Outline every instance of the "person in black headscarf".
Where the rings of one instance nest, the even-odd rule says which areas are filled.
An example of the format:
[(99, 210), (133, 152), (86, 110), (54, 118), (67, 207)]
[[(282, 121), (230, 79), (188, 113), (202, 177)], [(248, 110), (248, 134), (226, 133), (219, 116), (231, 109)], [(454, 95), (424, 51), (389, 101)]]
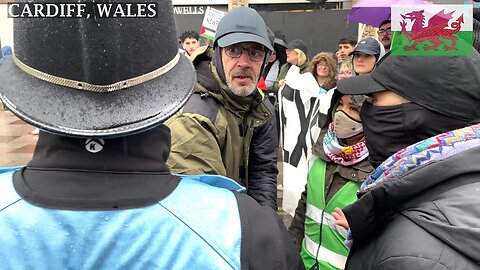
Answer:
[(336, 209), (335, 216), (338, 224), (350, 228), (353, 244), (345, 269), (478, 269), (480, 265), (480, 168), (480, 110), (478, 106), (480, 99), (480, 54), (474, 50), (471, 56), (386, 56), (372, 73), (338, 81), (338, 90), (345, 94), (365, 94), (371, 96), (364, 104), (360, 113), (369, 154), (369, 160), (376, 170), (362, 185), (359, 194), (359, 200), (344, 209)]
[(272, 90), (274, 84), (277, 79), (280, 69), (286, 62), (286, 45), (284, 41), (275, 37), (274, 42), (274, 50), (271, 54), (268, 62), (264, 70), (262, 75), (265, 81), (266, 87), (267, 85), (268, 90)]

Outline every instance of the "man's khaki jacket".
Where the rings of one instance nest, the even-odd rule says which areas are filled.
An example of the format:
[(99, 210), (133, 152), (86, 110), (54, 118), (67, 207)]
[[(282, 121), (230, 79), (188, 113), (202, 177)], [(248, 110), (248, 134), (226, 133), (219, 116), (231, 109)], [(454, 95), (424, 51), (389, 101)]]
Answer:
[(217, 174), (227, 176), (247, 187), (247, 193), (261, 204), (269, 206), (276, 210), (276, 188), (278, 139), (272, 105), (259, 89), (247, 97), (239, 97), (233, 94), (227, 86), (221, 79), (211, 61), (213, 50), (209, 46), (197, 50), (191, 58), (197, 71), (197, 82), (194, 93), (190, 99), (178, 113), (169, 119), (165, 123), (171, 130), (172, 143), (171, 152), (167, 162), (173, 173), (188, 174)]

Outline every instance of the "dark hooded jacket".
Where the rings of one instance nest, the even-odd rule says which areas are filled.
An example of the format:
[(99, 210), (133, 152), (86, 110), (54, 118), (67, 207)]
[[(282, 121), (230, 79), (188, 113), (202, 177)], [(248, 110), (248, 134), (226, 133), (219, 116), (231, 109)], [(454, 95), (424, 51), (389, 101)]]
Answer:
[(221, 79), (212, 61), (213, 51), (211, 47), (198, 48), (191, 59), (197, 71), (197, 82), (194, 93), (184, 107), (175, 115), (165, 122), (172, 132), (172, 150), (167, 163), (174, 173), (189, 174), (220, 174), (231, 178), (247, 188), (247, 193), (262, 205), (277, 209), (276, 198), (277, 157), (278, 141), (273, 106), (263, 94), (258, 90), (248, 97), (239, 97), (233, 94)]
[(475, 147), (460, 153), (413, 170), (402, 177), (383, 183), (367, 192), (355, 203), (344, 209), (353, 235), (353, 245), (347, 263), (346, 269), (364, 270), (417, 269), (440, 270), (454, 269), (459, 270), (480, 269), (480, 166), (480, 147)]

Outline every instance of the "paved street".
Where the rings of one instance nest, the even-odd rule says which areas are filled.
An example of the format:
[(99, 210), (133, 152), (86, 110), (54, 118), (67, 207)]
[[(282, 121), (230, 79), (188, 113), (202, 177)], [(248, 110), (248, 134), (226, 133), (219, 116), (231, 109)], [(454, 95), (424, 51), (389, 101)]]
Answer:
[(11, 112), (2, 110), (0, 112), (0, 167), (4, 167), (24, 165), (31, 159), (38, 137), (38, 135), (29, 134), (35, 129), (33, 126), (27, 124), (13, 115)]

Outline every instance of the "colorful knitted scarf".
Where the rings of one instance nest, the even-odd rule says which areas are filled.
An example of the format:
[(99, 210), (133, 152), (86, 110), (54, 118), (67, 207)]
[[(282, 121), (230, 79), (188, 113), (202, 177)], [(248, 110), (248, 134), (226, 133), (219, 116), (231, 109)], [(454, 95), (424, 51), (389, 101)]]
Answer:
[(404, 175), (411, 170), (418, 168), (437, 160), (445, 159), (469, 149), (480, 145), (480, 124), (479, 124), (448, 132), (426, 139), (401, 150), (393, 155), (381, 164), (363, 183), (360, 189), (362, 191), (368, 190), (385, 181), (392, 179), (396, 179)]
[(332, 162), (346, 166), (349, 166), (357, 163), (363, 160), (368, 157), (368, 148), (367, 150), (364, 140), (358, 143), (351, 146), (343, 146), (339, 143), (337, 138), (334, 133), (334, 126), (332, 121), (329, 126), (326, 134), (323, 140), (323, 148), (326, 155)]

